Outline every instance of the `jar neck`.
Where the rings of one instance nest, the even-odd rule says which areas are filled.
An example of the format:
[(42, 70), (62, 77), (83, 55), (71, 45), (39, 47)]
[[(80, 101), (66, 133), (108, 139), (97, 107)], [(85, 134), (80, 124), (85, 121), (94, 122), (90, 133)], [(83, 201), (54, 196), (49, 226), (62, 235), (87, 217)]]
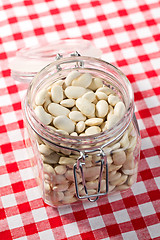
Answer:
[[(134, 105), (133, 92), (130, 84), (128, 80), (124, 74), (118, 69), (112, 65), (102, 60), (88, 57), (70, 57), (55, 61), (40, 71), (35, 77), (31, 83), (29, 88), (27, 92), (26, 98), (24, 104), (25, 115), (26, 119), (30, 126), (41, 138), (46, 140), (50, 142), (50, 143), (67, 146), (68, 144), (75, 148), (79, 148), (87, 146), (91, 146), (95, 145), (97, 146), (101, 146), (105, 143), (106, 145), (114, 141), (121, 136), (126, 129), (129, 125), (132, 119), (134, 111)], [(66, 77), (69, 71), (73, 70), (71, 69), (76, 69), (82, 72), (89, 72), (93, 75), (103, 78), (105, 84), (114, 88), (115, 91), (119, 92), (124, 102), (126, 109), (124, 116), (110, 129), (95, 135), (86, 136), (82, 136), (74, 137), (76, 136), (63, 135), (54, 131), (50, 128), (42, 124), (36, 116), (34, 112), (33, 106), (35, 97), (38, 91), (42, 89), (48, 87), (55, 82)], [(59, 72), (57, 66), (61, 66), (61, 70)], [(79, 63), (83, 63), (83, 67), (81, 67)]]

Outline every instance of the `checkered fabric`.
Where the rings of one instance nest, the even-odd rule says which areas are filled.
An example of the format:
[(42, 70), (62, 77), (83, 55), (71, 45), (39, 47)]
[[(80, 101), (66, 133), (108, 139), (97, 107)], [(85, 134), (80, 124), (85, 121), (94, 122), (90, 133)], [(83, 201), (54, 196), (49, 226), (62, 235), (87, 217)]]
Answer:
[[(0, 0), (0, 7), (0, 136), (0, 240), (12, 239), (27, 240), (44, 240), (61, 239), (78, 240), (82, 239), (89, 240), (109, 239), (118, 240), (137, 240), (160, 239), (160, 161), (159, 157), (160, 151), (160, 47), (160, 0), (147, 0), (143, 1), (133, 0), (114, 0), (110, 1), (98, 0)], [(24, 143), (24, 128), (21, 103), (27, 88), (25, 84), (16, 82), (11, 78), (8, 63), (15, 55), (16, 51), (21, 48), (54, 41), (66, 38), (88, 39), (98, 48), (102, 50), (103, 54), (102, 58), (118, 67), (126, 74), (132, 85), (135, 97), (136, 113), (142, 138), (141, 157), (139, 168), (138, 180), (129, 191), (114, 196), (104, 197), (93, 203), (87, 201), (69, 205), (65, 207), (53, 208), (44, 203), (38, 190)]]

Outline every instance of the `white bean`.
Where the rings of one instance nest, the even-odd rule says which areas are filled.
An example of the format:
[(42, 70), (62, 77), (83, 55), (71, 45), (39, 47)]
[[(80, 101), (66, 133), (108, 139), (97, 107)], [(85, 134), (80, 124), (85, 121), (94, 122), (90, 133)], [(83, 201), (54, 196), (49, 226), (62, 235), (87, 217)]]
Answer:
[(69, 108), (74, 107), (75, 103), (75, 100), (73, 99), (65, 99), (61, 101), (60, 104), (65, 107)]
[(75, 162), (76, 164), (76, 159), (67, 157), (60, 157), (59, 162), (59, 164), (66, 165), (74, 165)]
[(77, 99), (83, 95), (86, 91), (87, 90), (83, 87), (79, 86), (68, 86), (65, 90), (65, 95), (69, 98), (73, 99)]
[(96, 115), (97, 117), (101, 117), (102, 118), (106, 116), (108, 112), (108, 104), (105, 100), (101, 100), (97, 102), (99, 103), (96, 104)]
[(48, 110), (52, 115), (57, 116), (63, 115), (67, 116), (70, 112), (70, 110), (56, 103), (52, 103), (48, 105)]
[(113, 191), (115, 188), (115, 186), (109, 184), (108, 186), (109, 190), (109, 192)]
[(124, 151), (121, 151), (113, 153), (113, 156), (112, 156), (114, 164), (117, 165), (123, 165), (126, 160), (126, 155)]
[(44, 90), (40, 90), (37, 94), (35, 98), (35, 104), (41, 106), (39, 105), (43, 105), (47, 97), (48, 93), (46, 89), (42, 89)]
[(53, 191), (59, 192), (60, 191), (66, 191), (68, 189), (69, 185), (69, 183), (67, 182), (60, 185), (57, 185), (53, 187)]
[(78, 98), (76, 101), (76, 106), (84, 115), (88, 117), (92, 117), (94, 115), (95, 111), (95, 105), (87, 100), (88, 99), (82, 98)]
[(126, 109), (124, 103), (120, 101), (120, 102), (117, 103), (114, 108), (114, 115), (120, 116), (119, 117), (120, 120), (125, 113)]
[(52, 121), (52, 116), (46, 112), (42, 106), (37, 106), (35, 109), (35, 113), (39, 120), (45, 125), (47, 125), (51, 123)]
[(87, 87), (90, 89), (94, 91), (103, 86), (103, 82), (101, 78), (93, 78), (91, 84)]
[(65, 82), (66, 86), (67, 86), (71, 85), (72, 81), (78, 77), (80, 76), (80, 72), (79, 72), (75, 70), (73, 71), (71, 71), (67, 76), (65, 80)]
[(113, 106), (115, 106), (120, 100), (118, 96), (113, 94), (110, 94), (108, 97), (108, 103), (112, 105)]
[[(109, 174), (109, 180), (110, 182), (118, 180), (121, 176), (121, 173), (119, 172), (114, 171), (110, 173)], [(113, 183), (112, 185), (114, 185)]]
[(73, 132), (69, 135), (72, 136), (78, 136), (77, 132)]
[(117, 165), (111, 164), (108, 169), (109, 172), (114, 171), (120, 170), (119, 169), (123, 166), (121, 165)]
[(46, 194), (49, 194), (51, 190), (50, 184), (48, 182), (44, 181), (44, 189)]
[(98, 88), (96, 92), (96, 93), (99, 92), (103, 92), (107, 95), (111, 94), (112, 92), (113, 94), (113, 90), (106, 86), (105, 86)]
[(48, 164), (43, 163), (43, 167), (44, 173), (51, 175), (54, 175), (55, 177), (55, 171), (52, 166), (51, 166)]
[(86, 125), (89, 126), (98, 126), (102, 124), (103, 120), (102, 118), (89, 118), (91, 119), (87, 119), (85, 122)]
[(41, 155), (43, 162), (50, 164), (56, 164), (58, 161), (60, 157), (60, 155), (59, 155), (55, 152), (51, 153), (51, 154), (47, 156), (48, 155), (43, 156), (45, 155)]
[(73, 196), (65, 196), (63, 200), (62, 199), (62, 204), (69, 204), (73, 203), (77, 201), (77, 198)]
[(69, 118), (73, 121), (77, 122), (81, 121), (85, 121), (86, 119), (86, 117), (79, 111), (73, 111), (69, 113)]
[(62, 200), (63, 200), (64, 196), (63, 192), (58, 191), (60, 192), (54, 191), (52, 193), (52, 199), (54, 204)]
[(95, 94), (98, 100), (107, 100), (108, 98), (108, 96), (103, 92), (96, 92), (96, 94)]
[(85, 125), (84, 121), (79, 121), (76, 125), (76, 129), (77, 133), (82, 133), (85, 129)]
[(81, 97), (84, 98), (91, 102), (95, 102), (94, 101), (96, 97), (94, 92), (92, 91), (90, 91), (86, 93)]
[(64, 173), (68, 170), (67, 169), (65, 165), (59, 165), (55, 167), (55, 171), (56, 173), (61, 175), (66, 174)]
[(126, 132), (124, 133), (122, 139), (120, 140), (120, 144), (122, 148), (127, 149), (129, 145), (128, 131), (124, 131)]
[(40, 152), (41, 153), (47, 156), (51, 154), (53, 152), (49, 147), (44, 144), (40, 144), (39, 146), (38, 144), (38, 149)]
[(83, 74), (79, 77), (78, 78), (73, 80), (72, 82), (72, 86), (80, 86), (86, 88), (91, 84), (92, 79), (92, 75), (88, 73), (84, 73), (86, 74)]
[(111, 114), (107, 121), (106, 125), (107, 124), (106, 126), (108, 130), (109, 129), (110, 129), (120, 120), (118, 116), (113, 114)]
[(69, 134), (73, 132), (74, 132), (75, 126), (75, 125), (72, 120), (71, 121), (68, 117), (61, 115), (63, 116), (58, 116), (54, 119), (53, 123), (56, 128), (63, 130), (69, 133)]
[(62, 86), (58, 85), (54, 85), (51, 89), (51, 97), (52, 101), (56, 103), (60, 103), (63, 99), (63, 91)]
[(116, 192), (118, 190), (119, 191), (126, 190), (130, 187), (126, 184), (121, 184), (123, 185), (116, 186)]
[(55, 185), (63, 184), (67, 182), (67, 180), (64, 175), (56, 175), (55, 178), (55, 183), (54, 181)]
[(136, 182), (137, 178), (137, 173), (135, 173), (135, 174), (128, 177), (127, 183), (130, 187), (131, 186)]
[(128, 177), (127, 175), (121, 175), (123, 176), (119, 176), (121, 177), (115, 180), (111, 181), (110, 180), (110, 184), (116, 186), (117, 184), (117, 186), (121, 185), (126, 182), (126, 181)]
[(84, 170), (85, 177), (87, 181), (91, 181), (90, 180), (92, 177), (94, 181), (94, 177), (98, 175), (99, 177), (100, 171), (100, 166), (92, 166), (94, 167), (86, 168)]
[(65, 135), (69, 135), (69, 133), (61, 129), (56, 130), (58, 129), (55, 130), (55, 131), (61, 134)]
[(97, 126), (90, 126), (92, 127), (88, 127), (85, 131), (86, 136), (87, 135), (91, 135), (100, 133), (101, 132), (101, 128)]

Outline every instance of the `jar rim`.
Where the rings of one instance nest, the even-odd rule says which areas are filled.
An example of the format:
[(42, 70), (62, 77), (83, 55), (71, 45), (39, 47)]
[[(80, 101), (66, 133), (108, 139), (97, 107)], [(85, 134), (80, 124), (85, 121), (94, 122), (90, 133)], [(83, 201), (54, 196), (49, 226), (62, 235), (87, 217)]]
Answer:
[[(39, 135), (48, 139), (48, 141), (55, 141), (60, 142), (62, 141), (66, 145), (69, 141), (70, 142), (74, 145), (79, 145), (88, 144), (88, 142), (92, 142), (99, 143), (107, 139), (114, 138), (112, 137), (117, 137), (117, 133), (119, 133), (119, 135), (123, 134), (123, 133), (130, 123), (133, 116), (134, 110), (134, 97), (132, 88), (130, 83), (128, 79), (123, 72), (116, 67), (110, 63), (109, 63), (104, 60), (92, 57), (84, 56), (72, 56), (70, 57), (62, 58), (51, 63), (46, 66), (39, 72), (36, 75), (31, 82), (29, 86), (25, 100), (24, 105), (25, 113), (24, 111), (25, 117), (26, 117), (29, 124), (36, 133), (38, 129), (38, 131)], [(112, 128), (104, 131), (97, 134), (86, 136), (76, 136), (64, 135), (60, 133), (54, 131), (45, 125), (40, 122), (38, 118), (37, 118), (33, 108), (30, 102), (32, 89), (35, 88), (36, 83), (38, 82), (41, 75), (45, 75), (44, 72), (46, 71), (47, 72), (54, 67), (59, 66), (62, 64), (72, 62), (80, 61), (84, 61), (84, 60), (92, 62), (96, 62), (98, 64), (102, 64), (108, 66), (119, 75), (123, 80), (127, 88), (130, 99), (130, 101), (124, 115), (123, 116)], [(85, 70), (85, 67), (82, 69)], [(57, 71), (55, 74), (58, 72), (58, 68)]]

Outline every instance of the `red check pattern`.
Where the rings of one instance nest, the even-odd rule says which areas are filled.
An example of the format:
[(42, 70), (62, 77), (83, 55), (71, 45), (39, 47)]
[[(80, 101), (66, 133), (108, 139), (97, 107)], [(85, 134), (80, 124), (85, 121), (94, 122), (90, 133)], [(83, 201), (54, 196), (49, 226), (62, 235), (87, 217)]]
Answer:
[[(134, 1), (115, 0), (111, 1), (99, 0), (12, 0), (1, 0), (0, 5), (0, 123), (0, 224), (0, 239), (4, 240), (15, 239), (19, 240), (46, 239), (92, 240), (96, 239), (115, 240), (137, 240), (160, 239), (160, 148), (160, 38), (160, 4), (158, 0)], [(141, 158), (137, 183), (128, 191), (114, 196), (104, 197), (94, 203), (84, 202), (54, 209), (44, 203), (38, 191), (24, 144), (24, 127), (22, 117), (21, 105), (27, 86), (21, 83), (16, 82), (11, 78), (8, 63), (13, 57), (18, 49), (41, 43), (51, 42), (66, 38), (89, 39), (95, 46), (103, 51), (103, 59), (119, 67), (128, 77), (132, 85), (135, 96), (136, 114), (141, 132), (142, 142)]]

